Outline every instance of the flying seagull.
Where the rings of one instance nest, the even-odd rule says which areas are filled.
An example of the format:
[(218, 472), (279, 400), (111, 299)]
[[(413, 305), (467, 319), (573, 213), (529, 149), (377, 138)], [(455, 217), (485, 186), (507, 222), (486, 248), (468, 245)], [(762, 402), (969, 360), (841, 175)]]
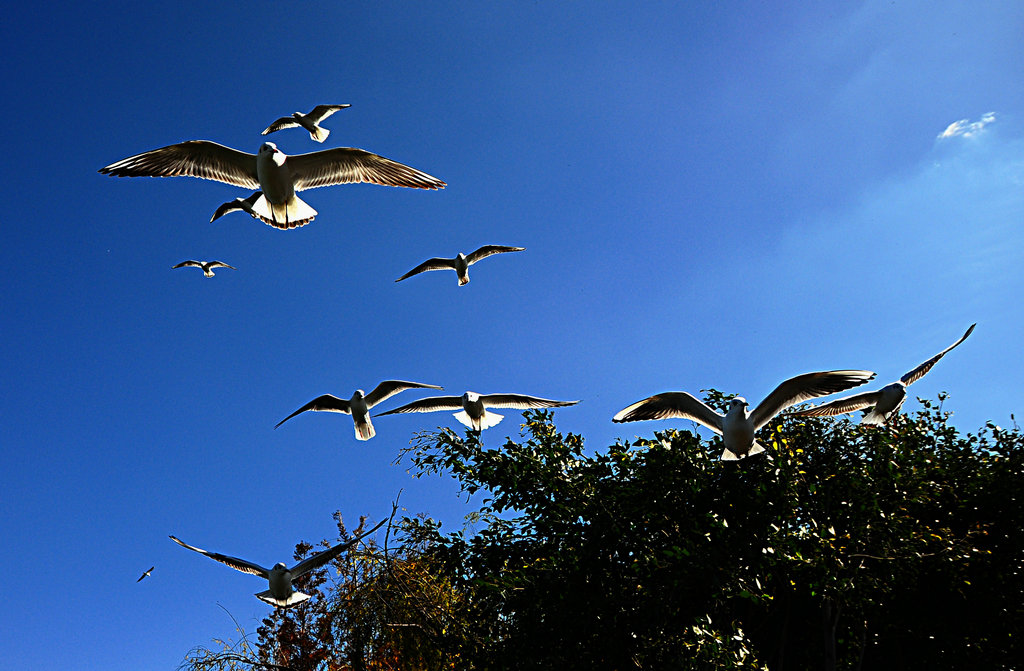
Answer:
[(197, 267), (203, 270), (205, 277), (209, 278), (214, 276), (213, 268), (222, 268), (237, 269), (234, 267), (220, 261), (206, 261), (188, 260), (172, 266), (172, 269), (176, 269), (184, 267)]
[(726, 415), (720, 414), (695, 397), (685, 392), (668, 392), (655, 395), (626, 407), (613, 417), (613, 422), (626, 422), (657, 419), (680, 418), (692, 420), (723, 436), (724, 450), (721, 459), (731, 461), (766, 451), (755, 439), (755, 433), (784, 409), (802, 401), (842, 391), (867, 382), (875, 376), (873, 372), (861, 370), (838, 370), (803, 374), (784, 381), (751, 412), (747, 413), (748, 402), (742, 397), (732, 398)]
[(459, 286), (469, 283), (468, 267), (483, 259), (496, 254), (522, 251), (526, 248), (495, 245), (486, 245), (467, 255), (460, 252), (455, 258), (430, 258), (394, 281), (398, 282), (417, 274), (428, 271), (452, 269), (457, 273)]
[(155, 567), (156, 566), (152, 566), (141, 575), (137, 580), (137, 582), (140, 582), (145, 578), (150, 576)]
[(960, 339), (942, 351), (904, 375), (898, 380), (878, 390), (850, 396), (804, 410), (790, 413), (795, 416), (830, 416), (848, 413), (874, 406), (861, 420), (862, 424), (879, 426), (886, 424), (898, 414), (906, 397), (906, 387), (921, 378), (947, 353), (959, 345), (972, 333), (977, 324), (972, 324)]
[(313, 220), (317, 212), (295, 195), (297, 191), (331, 185), (359, 182), (366, 182), (380, 185), (430, 189), (445, 188), (445, 182), (413, 168), (361, 149), (353, 148), (338, 148), (291, 156), (284, 155), (273, 142), (263, 142), (256, 156), (206, 140), (192, 140), (149, 151), (123, 159), (100, 169), (100, 173), (123, 177), (148, 176), (189, 176), (218, 181), (248, 189), (260, 188), (264, 194), (251, 205), (252, 212), (264, 222), (277, 228), (286, 229), (302, 226)]
[(503, 415), (487, 411), (491, 408), (528, 409), (562, 407), (574, 405), (580, 401), (561, 401), (551, 400), (519, 394), (495, 394), (481, 395), (474, 392), (467, 392), (461, 396), (442, 396), (425, 398), (377, 415), (378, 416), (403, 413), (440, 411), (447, 410), (462, 410), (453, 414), (457, 420), (473, 430), (480, 431), (496, 425), (503, 419)]
[(370, 530), (348, 541), (341, 543), (301, 561), (289, 569), (282, 561), (269, 569), (245, 560), (204, 550), (187, 544), (173, 535), (169, 536), (173, 541), (186, 548), (207, 556), (242, 572), (265, 578), (269, 581), (269, 589), (254, 595), (258, 598), (274, 606), (286, 608), (309, 599), (310, 595), (294, 590), (292, 581), (306, 573), (323, 565), (383, 525), (388, 520), (383, 520)]
[(353, 415), (356, 439), (365, 441), (375, 436), (375, 431), (370, 418), (369, 409), (402, 391), (415, 388), (444, 389), (440, 386), (396, 380), (388, 380), (380, 383), (368, 394), (364, 394), (363, 390), (357, 389), (348, 401), (329, 394), (317, 397), (291, 414), (276, 425), (275, 429), (289, 419), (305, 411), (323, 411), (349, 414)]
[(257, 191), (245, 199), (238, 198), (220, 205), (210, 220), (211, 223), (217, 219), (231, 212), (238, 211), (243, 211), (251, 215), (253, 218), (260, 219), (259, 215), (254, 211), (253, 206), (258, 199), (263, 196), (262, 191)]
[(340, 110), (351, 106), (347, 104), (340, 105), (318, 105), (308, 114), (296, 112), (289, 117), (283, 117), (278, 119), (260, 134), (265, 135), (282, 129), (301, 126), (307, 130), (314, 141), (321, 143), (325, 141), (331, 131), (321, 127), (318, 123)]

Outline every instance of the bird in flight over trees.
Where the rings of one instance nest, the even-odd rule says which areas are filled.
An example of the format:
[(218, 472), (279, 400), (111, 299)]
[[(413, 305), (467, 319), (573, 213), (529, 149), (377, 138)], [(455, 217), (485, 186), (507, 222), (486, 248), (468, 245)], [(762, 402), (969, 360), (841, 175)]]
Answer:
[(692, 420), (723, 436), (724, 448), (721, 460), (733, 461), (765, 451), (765, 447), (755, 440), (755, 433), (783, 410), (802, 401), (842, 391), (867, 382), (875, 376), (874, 372), (861, 370), (837, 370), (803, 374), (784, 381), (748, 414), (749, 403), (742, 397), (733, 397), (724, 416), (687, 392), (668, 392), (655, 395), (628, 406), (613, 417), (613, 422), (626, 422), (657, 419), (680, 418)]
[(380, 413), (376, 416), (404, 413), (441, 411), (448, 410), (462, 410), (453, 414), (457, 420), (469, 428), (478, 431), (495, 426), (503, 419), (503, 415), (489, 412), (489, 408), (531, 409), (562, 407), (574, 405), (579, 401), (557, 401), (519, 394), (491, 394), (483, 395), (472, 392), (467, 392), (461, 396), (448, 396), (430, 397), (413, 402), (386, 412)]

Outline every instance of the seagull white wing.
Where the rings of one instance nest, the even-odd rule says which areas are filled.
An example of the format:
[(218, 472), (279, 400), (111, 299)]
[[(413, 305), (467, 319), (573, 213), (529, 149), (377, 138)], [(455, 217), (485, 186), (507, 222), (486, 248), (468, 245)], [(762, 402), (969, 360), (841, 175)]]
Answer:
[(905, 385), (909, 385), (923, 377), (943, 356), (963, 342), (972, 332), (977, 324), (975, 323), (970, 326), (961, 338), (941, 352), (931, 358), (918, 366), (903, 376), (901, 380)]
[(400, 392), (405, 390), (417, 388), (426, 388), (440, 390), (444, 387), (421, 383), (396, 380), (389, 380), (380, 382), (369, 394), (365, 395), (365, 400), (369, 409)]
[(270, 570), (249, 561), (217, 553), (211, 552), (189, 545), (172, 535), (168, 536), (175, 542), (186, 548), (204, 555), (219, 562), (223, 563), (239, 571), (269, 579)]
[(338, 184), (363, 182), (389, 186), (431, 189), (445, 188), (446, 183), (421, 171), (364, 150), (355, 148), (337, 148), (287, 157), (287, 165), (291, 168), (296, 191)]
[(100, 173), (123, 177), (149, 176), (153, 177), (188, 176), (222, 182), (245, 188), (259, 188), (256, 165), (256, 156), (205, 140), (193, 140), (149, 151), (123, 159), (100, 169)]
[(325, 394), (314, 399), (298, 409), (275, 425), (275, 429), (289, 419), (306, 411), (321, 411), (351, 414), (349, 401), (329, 394)]
[(374, 416), (379, 416), (393, 414), (421, 412), (428, 412), (448, 410), (462, 410), (462, 396), (439, 396), (421, 399)]
[(487, 408), (531, 409), (542, 408), (563, 407), (575, 405), (579, 401), (559, 401), (519, 394), (506, 394), (495, 394), (481, 395), (480, 399)]
[(340, 110), (352, 106), (349, 104), (343, 104), (339, 105), (317, 105), (306, 117), (315, 124), (316, 124)]
[(237, 210), (244, 211), (256, 218), (256, 215), (252, 209), (253, 204), (263, 195), (262, 191), (257, 191), (245, 199), (238, 198), (220, 205), (211, 218), (211, 223), (224, 215)]
[(184, 261), (173, 266), (172, 265), (172, 269), (176, 269), (184, 267), (197, 267), (202, 268), (202, 263), (198, 261), (194, 260), (187, 260), (189, 261)]
[(294, 117), (281, 117), (275, 121), (263, 131), (262, 130), (261, 135), (266, 135), (273, 132), (288, 128), (297, 127), (301, 125), (296, 121)]
[(723, 416), (692, 395), (686, 392), (665, 392), (637, 402), (623, 409), (613, 417), (613, 422), (625, 422), (674, 418), (690, 419), (720, 434), (723, 432)]
[(504, 253), (513, 252), (524, 251), (525, 248), (507, 246), (491, 245), (487, 245), (481, 247), (470, 254), (466, 258), (468, 265), (472, 265), (478, 261), (493, 255)]
[(214, 261), (209, 264), (209, 268), (222, 268), (237, 269), (235, 267), (223, 262), (218, 261)]
[(881, 391), (874, 391), (859, 394), (839, 399), (810, 408), (793, 412), (791, 416), (831, 416), (849, 413), (876, 405), (881, 396)]
[(340, 543), (326, 550), (301, 561), (289, 570), (294, 579), (312, 570), (321, 566), (334, 558), (346, 549), (352, 546), (368, 535), (372, 533), (382, 526), (388, 519), (384, 519), (368, 531), (348, 541)]
[(797, 403), (838, 392), (863, 384), (875, 377), (874, 372), (861, 370), (839, 370), (833, 371), (813, 372), (797, 376), (784, 381), (761, 402), (750, 414), (750, 418), (756, 431), (766, 424), (781, 411)]
[(455, 270), (455, 260), (443, 258), (431, 258), (412, 269), (399, 278), (394, 281), (398, 282), (414, 275), (424, 272), (438, 270)]

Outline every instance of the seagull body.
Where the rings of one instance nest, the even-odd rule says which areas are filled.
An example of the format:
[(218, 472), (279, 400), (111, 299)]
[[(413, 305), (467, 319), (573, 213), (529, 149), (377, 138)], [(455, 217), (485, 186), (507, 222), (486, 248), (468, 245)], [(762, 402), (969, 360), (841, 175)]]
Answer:
[(614, 423), (657, 419), (680, 418), (692, 420), (723, 436), (724, 449), (721, 459), (732, 461), (765, 451), (765, 447), (755, 440), (755, 433), (783, 410), (802, 401), (842, 391), (867, 382), (874, 377), (874, 372), (859, 370), (839, 370), (804, 374), (784, 381), (751, 412), (747, 412), (748, 403), (744, 397), (733, 397), (725, 415), (720, 414), (695, 397), (685, 392), (667, 392), (653, 396), (628, 406), (613, 417)]
[(340, 105), (318, 105), (308, 114), (303, 114), (295, 111), (290, 117), (283, 117), (278, 119), (260, 134), (265, 135), (282, 129), (294, 127), (301, 127), (307, 130), (314, 141), (321, 143), (325, 141), (330, 131), (319, 126), (319, 122), (333, 114), (338, 110), (350, 107), (349, 103)]
[(100, 173), (124, 177), (145, 176), (189, 176), (218, 181), (248, 189), (261, 189), (262, 193), (249, 207), (257, 218), (276, 228), (287, 229), (303, 226), (313, 220), (317, 212), (295, 195), (297, 191), (331, 185), (360, 182), (391, 186), (431, 189), (445, 188), (445, 182), (413, 168), (361, 149), (351, 148), (338, 148), (291, 156), (287, 156), (271, 142), (262, 143), (256, 156), (209, 141), (192, 140), (131, 156), (100, 169)]
[(245, 199), (238, 198), (220, 205), (210, 220), (211, 223), (217, 219), (231, 212), (238, 211), (243, 211), (247, 213), (255, 219), (260, 219), (259, 215), (254, 211), (253, 206), (258, 199), (263, 196), (262, 191), (257, 191)]
[(428, 271), (439, 270), (455, 270), (457, 274), (459, 287), (469, 282), (468, 267), (480, 260), (496, 254), (522, 251), (526, 248), (494, 245), (486, 245), (467, 255), (460, 252), (455, 258), (432, 258), (422, 263), (396, 280), (398, 282), (417, 274)]
[(877, 426), (885, 425), (899, 413), (906, 397), (906, 387), (923, 377), (943, 356), (963, 342), (972, 332), (977, 324), (972, 324), (960, 339), (939, 353), (907, 373), (898, 380), (876, 391), (863, 393), (840, 399), (811, 408), (791, 413), (795, 416), (831, 416), (848, 413), (868, 408), (872, 408), (861, 420), (861, 424)]
[(236, 268), (220, 261), (206, 261), (188, 260), (172, 266), (172, 269), (176, 269), (184, 267), (197, 267), (203, 270), (205, 277), (209, 278), (214, 276), (213, 268), (223, 268), (236, 269)]
[(155, 566), (152, 566), (141, 575), (137, 580), (137, 582), (141, 582), (144, 578), (149, 577), (154, 569), (155, 569)]
[(363, 389), (357, 389), (348, 401), (329, 394), (319, 396), (297, 410), (276, 425), (275, 429), (289, 419), (305, 411), (323, 411), (349, 414), (353, 416), (356, 439), (365, 441), (375, 436), (375, 431), (370, 418), (369, 409), (402, 391), (416, 388), (443, 389), (443, 387), (421, 383), (396, 380), (382, 381), (368, 394), (364, 394)]
[(169, 536), (173, 541), (186, 548), (204, 555), (242, 572), (262, 577), (268, 580), (269, 589), (255, 594), (256, 597), (272, 605), (285, 608), (303, 602), (311, 596), (295, 590), (292, 581), (310, 571), (323, 565), (383, 525), (388, 520), (383, 520), (373, 528), (349, 541), (343, 542), (299, 562), (290, 568), (281, 561), (269, 569), (249, 561), (217, 553), (207, 551), (187, 544), (173, 535)]
[(473, 430), (479, 431), (496, 425), (503, 419), (503, 415), (487, 411), (491, 408), (528, 409), (562, 407), (574, 405), (579, 401), (558, 401), (518, 394), (497, 394), (481, 395), (474, 392), (467, 392), (461, 396), (442, 396), (425, 398), (377, 415), (378, 416), (401, 413), (426, 412), (462, 409), (454, 414), (454, 418)]

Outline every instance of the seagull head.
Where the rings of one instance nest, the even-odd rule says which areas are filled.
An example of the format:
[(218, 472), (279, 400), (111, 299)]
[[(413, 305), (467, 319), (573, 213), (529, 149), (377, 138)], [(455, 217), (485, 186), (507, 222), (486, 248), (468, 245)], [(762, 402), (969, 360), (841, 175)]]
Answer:
[(468, 391), (463, 394), (462, 400), (464, 404), (467, 403), (476, 403), (479, 399), (479, 394), (475, 392)]
[(283, 572), (287, 571), (287, 567), (285, 563), (279, 562), (272, 567), (272, 571), (277, 572)]
[(271, 142), (264, 142), (259, 149), (259, 153), (262, 154), (268, 152), (272, 154), (280, 152), (275, 143)]
[(353, 399), (361, 399), (365, 397), (365, 392), (361, 389), (356, 389), (353, 395)]
[(745, 398), (736, 396), (730, 400), (729, 411), (732, 412), (735, 410), (744, 410), (750, 405)]

